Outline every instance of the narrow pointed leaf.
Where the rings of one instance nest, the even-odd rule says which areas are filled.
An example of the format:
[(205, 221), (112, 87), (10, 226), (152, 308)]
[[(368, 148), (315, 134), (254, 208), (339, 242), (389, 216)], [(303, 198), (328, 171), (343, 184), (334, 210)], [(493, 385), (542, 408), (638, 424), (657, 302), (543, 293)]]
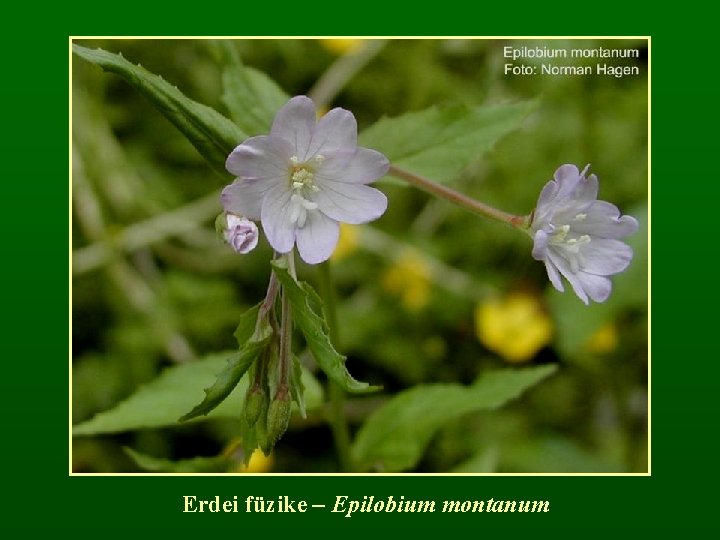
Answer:
[(307, 283), (298, 283), (289, 273), (282, 260), (272, 262), (276, 274), (283, 287), (283, 291), (287, 293), (293, 310), (293, 319), (303, 334), (309, 348), (318, 364), (327, 376), (348, 392), (359, 393), (376, 391), (378, 388), (357, 380), (352, 377), (345, 367), (345, 357), (339, 354), (333, 346), (328, 335), (326, 318), (322, 308), (322, 301), (312, 288)]
[(472, 107), (458, 106), (444, 108), (434, 107), (393, 118), (383, 118), (362, 132), (359, 139), (361, 146), (373, 148), (385, 154), (392, 164), (440, 182), (447, 182), (455, 178), (464, 168), (490, 150), (499, 139), (519, 127), (525, 118), (536, 106), (535, 100), (510, 104)]
[[(97, 414), (92, 418), (73, 427), (73, 436), (83, 436), (124, 432), (138, 429), (177, 426), (179, 417), (189, 410), (202, 399), (204, 387), (211, 385), (219, 372), (224, 368), (231, 351), (209, 355), (199, 360), (167, 368), (157, 378), (143, 386), (127, 398), (110, 409)], [(238, 419), (241, 415), (248, 377), (245, 376), (227, 398), (206, 416), (195, 418), (192, 422), (213, 419)], [(323, 404), (323, 395), (321, 385), (308, 370), (303, 369), (302, 382), (305, 389), (306, 408), (313, 411)]]
[(208, 162), (221, 174), (228, 175), (224, 168), (225, 161), (230, 152), (248, 136), (234, 123), (213, 109), (190, 99), (168, 82), (138, 65), (133, 64), (119, 55), (100, 49), (89, 49), (73, 43), (73, 52), (78, 56), (97, 65), (106, 71), (117, 74), (147, 98), (193, 145)]
[(273, 332), (269, 323), (265, 322), (259, 324), (255, 332), (242, 348), (229, 359), (223, 371), (219, 373), (214, 384), (205, 390), (206, 395), (203, 401), (179, 419), (185, 421), (201, 415), (206, 415), (216, 407), (230, 394), (253, 363), (270, 344)]
[(241, 348), (250, 340), (254, 333), (257, 325), (257, 319), (262, 302), (261, 302), (244, 312), (241, 316), (234, 334), (240, 348)]
[(448, 422), (470, 412), (495, 409), (511, 400), (555, 371), (554, 364), (522, 369), (506, 369), (492, 372), (480, 377), (471, 387), (457, 384), (443, 384), (421, 385), (399, 393), (369, 417), (358, 433), (352, 447), (354, 460), (362, 470), (379, 470), (385, 472), (395, 472), (412, 468), (420, 459), (425, 448), (435, 433)]

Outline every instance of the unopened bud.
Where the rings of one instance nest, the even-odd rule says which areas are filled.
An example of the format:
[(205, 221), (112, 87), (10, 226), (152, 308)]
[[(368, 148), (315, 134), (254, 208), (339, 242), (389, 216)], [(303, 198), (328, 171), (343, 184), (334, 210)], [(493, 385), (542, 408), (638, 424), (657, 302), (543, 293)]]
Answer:
[(289, 423), (291, 412), (291, 399), (289, 394), (286, 390), (277, 394), (270, 404), (267, 416), (267, 436), (272, 445), (284, 434), (287, 429)]
[(253, 250), (257, 245), (259, 236), (258, 229), (255, 223), (243, 217), (232, 214), (221, 214), (216, 221), (216, 230), (221, 233), (225, 241), (239, 254), (246, 254)]

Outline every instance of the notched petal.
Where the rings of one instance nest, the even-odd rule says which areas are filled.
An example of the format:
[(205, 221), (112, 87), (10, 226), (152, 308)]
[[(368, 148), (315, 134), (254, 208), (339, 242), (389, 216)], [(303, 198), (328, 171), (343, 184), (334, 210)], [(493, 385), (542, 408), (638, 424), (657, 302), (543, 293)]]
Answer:
[(370, 183), (384, 176), (389, 169), (389, 160), (382, 153), (367, 148), (359, 147), (352, 152), (344, 151), (337, 151), (326, 154), (322, 165), (318, 168), (317, 175), (320, 180), (324, 179), (338, 182), (360, 184)]
[(233, 183), (223, 189), (221, 196), (221, 204), (226, 212), (243, 216), (253, 220), (259, 220), (261, 216), (262, 201), (265, 195), (275, 184), (265, 181), (236, 179)]
[(288, 142), (280, 138), (269, 136), (259, 136), (248, 139), (234, 149), (226, 160), (226, 169), (237, 177), (255, 179), (263, 179), (272, 178), (287, 174), (289, 160), (293, 150)]
[(336, 151), (349, 150), (354, 150), (357, 145), (357, 123), (355, 117), (351, 112), (341, 108), (334, 108), (322, 117), (314, 128), (311, 141), (304, 156), (297, 156), (302, 160), (310, 159), (318, 154), (323, 155)]
[(367, 185), (325, 181), (315, 195), (313, 200), (317, 203), (320, 210), (326, 215), (334, 220), (351, 224), (360, 224), (375, 220), (381, 216), (387, 208), (387, 197), (380, 191)]
[(312, 138), (316, 120), (316, 111), (314, 102), (306, 96), (297, 96), (292, 98), (279, 110), (274, 119), (271, 131), (271, 136), (281, 138), (290, 143), (293, 149), (293, 155), (300, 157), (306, 155)]
[(584, 248), (581, 252), (582, 256), (582, 267), (584, 271), (593, 274), (605, 276), (616, 274), (625, 270), (629, 265), (633, 257), (633, 251), (631, 247), (624, 243), (618, 240), (601, 238), (595, 238), (588, 244)]
[(309, 264), (317, 264), (325, 261), (330, 257), (336, 246), (339, 238), (339, 224), (322, 213), (318, 211), (312, 211), (308, 213), (306, 221), (303, 227), (297, 230), (297, 245), (299, 254), (304, 261)]
[(278, 186), (268, 192), (265, 197), (262, 204), (261, 219), (265, 234), (271, 246), (279, 253), (287, 253), (292, 249), (295, 242), (295, 223), (290, 220), (290, 202), (291, 192), (283, 186)]

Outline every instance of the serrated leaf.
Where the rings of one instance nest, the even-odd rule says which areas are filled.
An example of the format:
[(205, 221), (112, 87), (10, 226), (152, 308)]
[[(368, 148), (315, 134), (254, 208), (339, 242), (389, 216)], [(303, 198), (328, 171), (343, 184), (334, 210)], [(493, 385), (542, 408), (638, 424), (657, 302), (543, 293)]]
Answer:
[(222, 40), (217, 42), (218, 49), (222, 55), (224, 66), (222, 73), (223, 94), (222, 99), (230, 114), (231, 119), (246, 132), (251, 135), (268, 133), (275, 115), (280, 108), (289, 100), (289, 96), (267, 75), (257, 70), (243, 65), (237, 52), (232, 42)]
[[(164, 427), (178, 425), (178, 418), (189, 410), (202, 399), (203, 388), (211, 385), (219, 371), (223, 369), (231, 352), (211, 354), (200, 360), (168, 368), (155, 379), (109, 410), (101, 412), (92, 418), (73, 427), (73, 435), (91, 435), (122, 432), (139, 429)], [(193, 420), (198, 421), (222, 418), (236, 419), (241, 416), (242, 407), (247, 386), (247, 376), (245, 376), (227, 398), (206, 416)], [(305, 388), (306, 405), (308, 410), (314, 410), (323, 404), (322, 387), (309, 371), (303, 370), (302, 381)]]
[(149, 472), (176, 473), (218, 473), (227, 472), (233, 461), (225, 457), (199, 457), (175, 461), (158, 458), (141, 453), (129, 447), (123, 447), (124, 450), (136, 464), (140, 468)]
[(241, 349), (251, 338), (257, 325), (257, 319), (262, 302), (261, 302), (247, 310), (241, 315), (236, 329), (234, 335)]
[(246, 139), (247, 135), (234, 123), (213, 109), (192, 100), (186, 96), (175, 87), (160, 77), (139, 66), (127, 61), (123, 57), (101, 49), (94, 50), (73, 44), (73, 52), (80, 57), (99, 66), (104, 70), (118, 75), (146, 97), (193, 145), (208, 162), (221, 174), (228, 175), (224, 168), (225, 161), (232, 149)]
[(371, 415), (360, 429), (352, 446), (354, 460), (362, 470), (376, 469), (385, 472), (394, 472), (410, 469), (419, 461), (425, 448), (437, 430), (450, 421), (470, 412), (495, 409), (511, 400), (555, 371), (554, 364), (521, 369), (503, 369), (482, 376), (470, 387), (457, 384), (438, 384), (417, 386), (398, 394)]
[(428, 177), (436, 182), (447, 182), (455, 178), (464, 168), (490, 149), (502, 137), (520, 126), (523, 120), (536, 106), (535, 100), (510, 104), (474, 107), (458, 106), (444, 108), (434, 107), (393, 118), (383, 118), (362, 132), (359, 138), (360, 145), (378, 150), (386, 155), (394, 165)]
[(242, 377), (256, 360), (270, 344), (273, 333), (271, 326), (267, 321), (258, 321), (258, 324), (252, 336), (245, 343), (238, 352), (229, 359), (225, 367), (218, 375), (213, 385), (205, 389), (206, 396), (201, 403), (196, 406), (188, 413), (181, 417), (179, 421), (186, 421), (198, 416), (207, 414), (220, 404), (232, 391), (237, 385)]
[(333, 346), (328, 335), (326, 319), (322, 307), (322, 301), (312, 288), (307, 283), (298, 283), (289, 273), (283, 260), (277, 260), (272, 262), (276, 274), (283, 287), (283, 291), (288, 295), (293, 311), (293, 319), (304, 335), (307, 345), (321, 369), (325, 372), (327, 376), (348, 392), (361, 393), (376, 391), (378, 388), (357, 380), (352, 377), (345, 367), (345, 357), (339, 354)]

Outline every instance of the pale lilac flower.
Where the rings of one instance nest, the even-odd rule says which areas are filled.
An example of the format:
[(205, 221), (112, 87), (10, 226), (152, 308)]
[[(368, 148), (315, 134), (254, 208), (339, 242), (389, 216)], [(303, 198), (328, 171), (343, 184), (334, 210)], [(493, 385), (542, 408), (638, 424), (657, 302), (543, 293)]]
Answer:
[(238, 254), (246, 254), (253, 250), (257, 245), (258, 241), (258, 229), (255, 223), (243, 217), (232, 214), (226, 214), (226, 227), (223, 234), (226, 241)]
[(328, 259), (336, 246), (339, 234), (339, 222), (354, 224), (366, 223), (379, 217), (386, 211), (387, 199), (383, 193), (366, 185), (384, 175), (390, 166), (387, 158), (379, 152), (357, 146), (357, 125), (353, 114), (341, 108), (332, 109), (317, 122), (314, 102), (304, 95), (291, 98), (277, 113), (269, 135), (249, 138), (233, 150), (226, 162), (226, 169), (238, 178), (222, 192), (222, 203), (226, 211), (243, 215), (251, 219), (260, 220), (269, 243), (278, 253), (288, 253), (296, 244), (301, 258), (312, 265)]
[(558, 291), (564, 290), (560, 274), (568, 280), (576, 294), (584, 303), (588, 305), (588, 297), (597, 302), (605, 302), (611, 291), (611, 283), (607, 276), (621, 272), (627, 268), (633, 256), (632, 248), (618, 239), (636, 232), (638, 225), (637, 219), (621, 214), (617, 207), (605, 201), (597, 200), (598, 180), (594, 174), (585, 177), (589, 164), (581, 173), (575, 165), (567, 164), (558, 167), (553, 179), (545, 185), (540, 195), (529, 230), (534, 236), (533, 258), (544, 261), (550, 281)]

